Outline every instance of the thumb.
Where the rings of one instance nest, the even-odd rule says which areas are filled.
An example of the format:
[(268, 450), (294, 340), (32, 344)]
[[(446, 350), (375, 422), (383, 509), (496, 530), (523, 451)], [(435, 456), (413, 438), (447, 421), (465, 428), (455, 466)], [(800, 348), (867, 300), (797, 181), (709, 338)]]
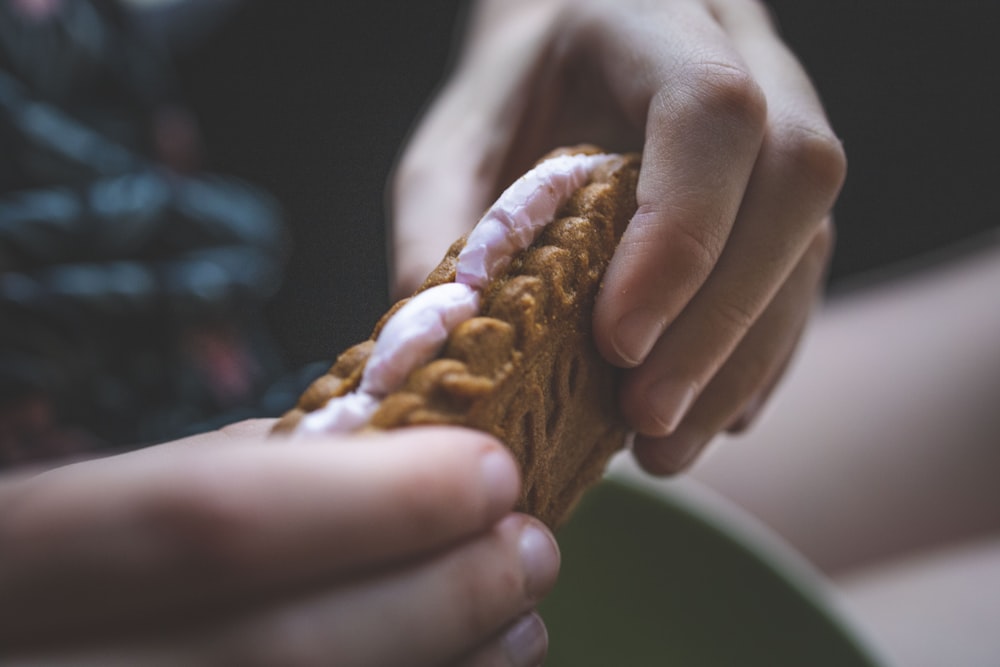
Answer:
[(554, 9), (546, 4), (540, 6), (525, 1), (487, 4), (478, 8), (470, 22), (466, 43), (454, 74), (430, 107), (401, 156), (391, 180), (391, 283), (394, 297), (406, 296), (419, 286), (455, 240), (470, 230), (505, 183), (500, 182), (523, 115), (527, 110), (530, 91), (542, 57), (546, 29), (551, 22)]
[(461, 150), (432, 127), (441, 121), (433, 118), (421, 129), (425, 136), (417, 138), (404, 154), (393, 175), (391, 186), (390, 261), (392, 298), (397, 299), (411, 294), (441, 259), (453, 241), (470, 230), (485, 206), (487, 186), (482, 181), (475, 163), (485, 158), (476, 155), (474, 144)]

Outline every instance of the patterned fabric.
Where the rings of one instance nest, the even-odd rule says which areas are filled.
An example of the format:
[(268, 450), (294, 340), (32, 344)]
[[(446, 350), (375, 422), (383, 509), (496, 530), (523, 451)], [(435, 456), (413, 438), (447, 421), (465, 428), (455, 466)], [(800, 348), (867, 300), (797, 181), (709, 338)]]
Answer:
[(222, 413), (243, 416), (283, 405), (260, 406), (281, 367), (262, 330), (261, 306), (278, 284), (284, 252), (280, 210), (268, 195), (238, 180), (198, 171), (201, 150), (195, 121), (177, 102), (168, 59), (137, 31), (129, 14), (114, 2), (97, 0), (0, 0), (0, 465), (103, 447), (152, 442), (187, 433)]

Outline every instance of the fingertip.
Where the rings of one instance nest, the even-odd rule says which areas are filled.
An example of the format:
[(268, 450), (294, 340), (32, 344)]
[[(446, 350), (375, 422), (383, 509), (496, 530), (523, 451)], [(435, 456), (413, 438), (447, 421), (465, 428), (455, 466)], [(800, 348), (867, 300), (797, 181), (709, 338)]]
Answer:
[(532, 667), (538, 665), (542, 665), (547, 655), (549, 642), (547, 629), (540, 615), (533, 611), (520, 618), (508, 627), (500, 641), (509, 664), (513, 666)]
[(621, 303), (607, 303), (616, 299), (599, 297), (594, 312), (594, 335), (595, 343), (600, 354), (608, 363), (621, 368), (635, 368), (643, 363), (666, 327), (666, 319), (657, 315), (653, 309), (642, 306), (621, 313)]
[(633, 453), (640, 466), (650, 474), (657, 476), (669, 476), (678, 474), (690, 468), (700, 453), (707, 444), (707, 439), (692, 433), (678, 432), (664, 438), (653, 438), (637, 434), (633, 447)]
[(634, 367), (643, 363), (666, 327), (666, 321), (654, 308), (639, 306), (625, 313), (614, 324), (611, 331), (609, 340), (611, 349), (615, 357), (626, 367)]
[(636, 371), (626, 376), (620, 388), (620, 408), (628, 423), (634, 430), (648, 438), (665, 438), (674, 433), (690, 412), (700, 393), (699, 387), (696, 382), (670, 376), (648, 378), (649, 373), (644, 366), (641, 371)]
[(501, 441), (484, 431), (456, 426), (422, 426), (390, 431), (395, 438), (401, 438), (402, 446), (413, 447), (415, 443), (413, 439), (415, 434), (422, 440), (456, 446), (461, 449), (468, 447), (474, 450), (478, 457), (478, 483), (472, 486), (485, 500), (485, 521), (493, 521), (512, 510), (520, 496), (521, 482), (521, 472), (518, 464), (511, 452)]
[(528, 597), (532, 602), (538, 602), (552, 590), (556, 582), (561, 564), (561, 553), (556, 539), (548, 527), (538, 519), (529, 515), (515, 515), (521, 522), (520, 533), (518, 539), (518, 550), (525, 578), (525, 590)]
[(492, 517), (498, 517), (512, 509), (519, 498), (521, 481), (519, 468), (507, 449), (500, 447), (490, 446), (484, 450), (480, 462), (481, 487), (487, 496), (487, 512)]
[(632, 368), (642, 364), (666, 328), (668, 321), (665, 309), (655, 306), (648, 300), (645, 287), (650, 281), (642, 279), (630, 259), (620, 259), (618, 255), (624, 251), (622, 244), (605, 273), (604, 280), (595, 305), (593, 318), (596, 344), (603, 357), (611, 364), (625, 368)]
[(762, 406), (763, 401), (759, 399), (753, 399), (725, 428), (726, 433), (734, 435), (739, 435), (744, 433), (749, 430), (756, 420)]
[[(377, 437), (388, 443), (412, 451), (423, 446), (429, 452), (436, 449), (432, 456), (438, 457), (454, 455), (467, 462), (469, 454), (478, 457), (478, 477), (474, 488), (486, 497), (486, 512), (489, 519), (495, 519), (513, 508), (520, 494), (521, 476), (519, 466), (509, 449), (499, 440), (487, 432), (458, 426), (418, 426), (388, 430), (368, 437)], [(439, 458), (439, 462), (443, 465), (444, 459)]]
[(655, 448), (647, 439), (641, 436), (637, 436), (633, 445), (632, 453), (640, 467), (647, 473), (656, 477), (664, 477), (672, 475), (675, 471), (670, 467), (664, 464)]
[(482, 667), (503, 665), (509, 667), (538, 667), (543, 664), (548, 653), (549, 641), (548, 632), (543, 620), (537, 611), (531, 611), (515, 619), (508, 625), (493, 639), (463, 658), (457, 663), (463, 667)]
[(682, 235), (680, 241), (672, 240), (677, 235), (674, 224), (668, 224), (661, 210), (643, 206), (633, 217), (625, 231), (606, 270), (594, 310), (594, 328), (598, 349), (608, 362), (620, 367), (631, 368), (643, 364), (668, 327), (682, 311), (703, 282), (714, 262), (714, 255)]

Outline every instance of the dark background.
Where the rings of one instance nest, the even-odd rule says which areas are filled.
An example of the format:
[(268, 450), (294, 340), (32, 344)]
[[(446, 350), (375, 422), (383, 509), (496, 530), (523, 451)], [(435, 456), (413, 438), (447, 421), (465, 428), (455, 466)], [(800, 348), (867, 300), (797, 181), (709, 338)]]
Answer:
[[(458, 0), (335, 2), (330, 0), (249, 1), (216, 36), (180, 63), (184, 90), (203, 123), (212, 169), (238, 174), (269, 189), (285, 205), (293, 247), (285, 284), (269, 310), (274, 333), (293, 363), (333, 357), (340, 349), (367, 336), (373, 323), (387, 306), (384, 187), (405, 136), (446, 71), (464, 4)], [(849, 177), (836, 210), (839, 242), (830, 278), (831, 290), (850, 284), (873, 270), (975, 237), (1000, 223), (996, 160), (1000, 145), (996, 33), (1000, 23), (1000, 4), (992, 0), (832, 2), (772, 0), (782, 34), (810, 71), (849, 156)]]

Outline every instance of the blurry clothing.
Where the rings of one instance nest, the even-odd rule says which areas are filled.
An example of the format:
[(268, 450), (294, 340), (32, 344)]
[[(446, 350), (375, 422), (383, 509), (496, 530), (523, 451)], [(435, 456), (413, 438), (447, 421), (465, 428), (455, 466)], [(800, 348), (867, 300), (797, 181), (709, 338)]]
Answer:
[(196, 122), (178, 101), (174, 75), (158, 41), (144, 39), (131, 15), (114, 2), (97, 0), (0, 0), (0, 465), (69, 452), (158, 441), (183, 435), (219, 414), (256, 414), (282, 366), (263, 329), (261, 307), (278, 285), (285, 250), (280, 208), (269, 195), (239, 180), (198, 171), (201, 151)]

